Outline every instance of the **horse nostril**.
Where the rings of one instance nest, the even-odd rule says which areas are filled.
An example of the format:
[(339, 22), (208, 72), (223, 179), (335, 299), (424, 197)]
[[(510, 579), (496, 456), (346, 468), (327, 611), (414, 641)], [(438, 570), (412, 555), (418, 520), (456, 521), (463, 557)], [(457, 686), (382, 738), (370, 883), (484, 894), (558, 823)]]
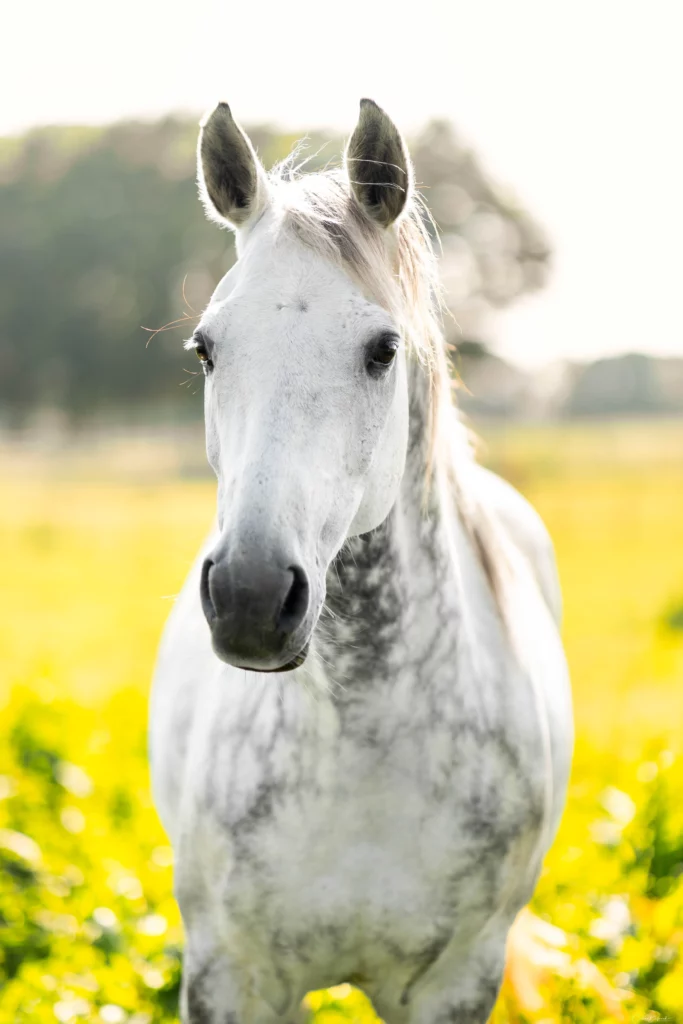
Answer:
[(309, 599), (309, 584), (306, 574), (303, 569), (298, 566), (290, 566), (288, 572), (292, 574), (293, 580), (281, 607), (277, 622), (277, 629), (290, 633), (298, 627), (304, 618), (308, 609)]
[(206, 558), (202, 566), (200, 582), (200, 596), (203, 612), (210, 625), (216, 617), (217, 612), (211, 596), (209, 579), (211, 570), (214, 566), (214, 562), (210, 558)]

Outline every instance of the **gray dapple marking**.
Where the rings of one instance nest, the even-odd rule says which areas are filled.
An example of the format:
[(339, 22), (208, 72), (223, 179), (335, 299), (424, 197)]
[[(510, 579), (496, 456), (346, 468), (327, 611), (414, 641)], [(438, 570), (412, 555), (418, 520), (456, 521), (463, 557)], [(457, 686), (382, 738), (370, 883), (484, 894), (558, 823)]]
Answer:
[(218, 479), (218, 526), (203, 548), (170, 617), (161, 646), (151, 705), (151, 754), (155, 801), (176, 853), (175, 886), (187, 934), (182, 1003), (185, 1024), (244, 1024), (294, 1021), (306, 991), (350, 980), (364, 988), (388, 1024), (484, 1024), (497, 997), (510, 925), (531, 894), (561, 814), (571, 757), (572, 729), (568, 679), (558, 631), (559, 595), (551, 545), (538, 516), (511, 487), (476, 465), (453, 409), (435, 301), (435, 267), (404, 143), (387, 115), (365, 100), (343, 171), (299, 176), (288, 164), (268, 176), (224, 103), (204, 122), (199, 145), (199, 185), (210, 216), (236, 229), (239, 261), (220, 283), (191, 342), (204, 366), (207, 453)]

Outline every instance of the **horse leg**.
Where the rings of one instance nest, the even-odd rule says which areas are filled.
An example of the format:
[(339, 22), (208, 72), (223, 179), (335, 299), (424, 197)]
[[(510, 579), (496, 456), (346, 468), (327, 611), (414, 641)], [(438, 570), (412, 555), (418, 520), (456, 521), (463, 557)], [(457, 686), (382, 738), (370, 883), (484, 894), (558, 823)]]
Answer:
[[(295, 1020), (297, 1007), (293, 1007), (291, 1013), (288, 1006), (275, 1009), (268, 1000), (254, 991), (253, 978), (245, 979), (241, 968), (231, 962), (223, 952), (207, 949), (204, 943), (201, 951), (189, 941), (184, 958), (180, 1005), (180, 1017), (183, 1024), (287, 1024)], [(264, 980), (263, 991), (272, 994), (273, 985)], [(273, 982), (277, 987), (277, 978)]]
[[(505, 960), (505, 933), (478, 944), (472, 949), (447, 949), (409, 994), (406, 1007), (408, 1024), (486, 1024), (490, 1017), (502, 983)], [(392, 1018), (388, 1015), (386, 1019), (390, 1023)]]
[(199, 955), (189, 945), (184, 956), (180, 1006), (180, 1017), (183, 1024), (240, 1024), (239, 1017), (240, 1002), (238, 990), (234, 984), (227, 964), (223, 964), (216, 955), (209, 954)]

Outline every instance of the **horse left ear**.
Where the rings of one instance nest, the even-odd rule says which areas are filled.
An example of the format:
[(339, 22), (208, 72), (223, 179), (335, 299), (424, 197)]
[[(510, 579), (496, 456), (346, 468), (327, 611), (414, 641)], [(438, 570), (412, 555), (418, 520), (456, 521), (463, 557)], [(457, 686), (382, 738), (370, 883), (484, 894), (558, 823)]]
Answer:
[(227, 103), (221, 102), (202, 120), (198, 146), (198, 179), (201, 197), (209, 217), (220, 222), (227, 222), (234, 227), (242, 227), (254, 216), (264, 209), (268, 200), (268, 181), (266, 172), (259, 160), (248, 137), (234, 119)]
[(400, 133), (390, 118), (372, 99), (361, 99), (359, 120), (347, 146), (345, 157), (346, 168), (353, 195), (367, 216), (383, 227), (389, 227), (402, 212), (412, 185), (412, 169), (406, 146)]

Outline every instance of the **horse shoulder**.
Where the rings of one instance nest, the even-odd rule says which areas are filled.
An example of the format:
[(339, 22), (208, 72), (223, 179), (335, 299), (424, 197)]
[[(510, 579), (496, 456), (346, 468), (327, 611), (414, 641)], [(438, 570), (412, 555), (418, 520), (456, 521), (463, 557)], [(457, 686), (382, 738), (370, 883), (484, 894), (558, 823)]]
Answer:
[(478, 499), (484, 508), (493, 515), (507, 537), (529, 564), (544, 600), (559, 627), (562, 616), (562, 599), (553, 544), (542, 518), (529, 502), (509, 482), (482, 466), (474, 464), (472, 476)]

